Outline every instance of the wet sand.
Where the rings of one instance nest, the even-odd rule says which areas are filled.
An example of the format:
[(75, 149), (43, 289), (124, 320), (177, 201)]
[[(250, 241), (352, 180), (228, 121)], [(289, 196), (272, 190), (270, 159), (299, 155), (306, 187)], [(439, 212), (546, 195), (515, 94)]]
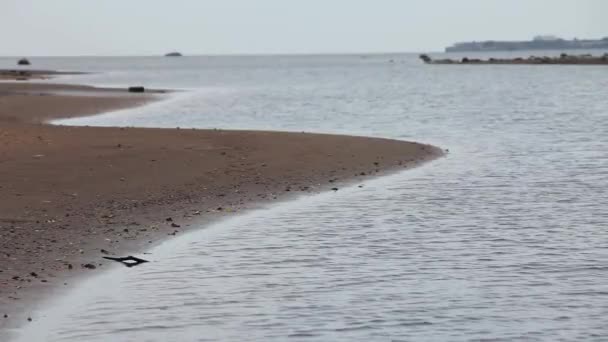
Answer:
[(20, 83), (0, 83), (0, 330), (26, 323), (28, 317), (35, 317), (35, 305), (72, 282), (79, 276), (94, 274), (113, 262), (101, 258), (106, 255), (125, 255), (140, 252), (152, 244), (165, 240), (208, 221), (291, 196), (338, 188), (346, 182), (362, 181), (379, 174), (412, 167), (443, 155), (440, 149), (427, 145), (383, 139), (316, 134), (246, 131), (52, 126), (44, 122), (53, 119), (94, 114), (140, 105), (157, 99), (155, 94), (129, 94), (124, 91), (78, 86)]

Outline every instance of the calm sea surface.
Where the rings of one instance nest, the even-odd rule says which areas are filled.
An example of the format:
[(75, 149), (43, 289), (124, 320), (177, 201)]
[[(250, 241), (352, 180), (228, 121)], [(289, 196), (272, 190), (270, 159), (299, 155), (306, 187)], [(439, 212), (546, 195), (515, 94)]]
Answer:
[[(426, 142), (451, 150), (449, 156), (414, 170), (366, 182), (363, 186), (307, 197), (228, 219), (155, 247), (147, 257), (155, 261), (135, 269), (117, 267), (89, 280), (38, 313), (17, 341), (398, 341), (536, 340), (541, 341), (608, 340), (608, 66), (430, 66), (421, 64), (414, 55), (355, 56), (128, 58), (32, 58), (35, 67), (70, 70), (90, 70), (104, 73), (65, 78), (65, 82), (115, 86), (137, 85), (185, 89), (168, 100), (137, 109), (63, 122), (71, 124), (287, 130), (367, 135)], [(14, 59), (0, 59), (0, 67), (12, 66)]]

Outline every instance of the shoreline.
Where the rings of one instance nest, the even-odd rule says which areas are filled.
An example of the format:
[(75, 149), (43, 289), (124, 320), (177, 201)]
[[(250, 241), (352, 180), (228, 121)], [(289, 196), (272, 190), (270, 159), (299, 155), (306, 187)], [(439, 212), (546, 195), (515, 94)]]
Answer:
[[(315, 193), (385, 174), (414, 167), (442, 156), (444, 152), (435, 146), (387, 139), (303, 133), (185, 129), (54, 126), (45, 123), (56, 119), (100, 114), (110, 111), (135, 107), (159, 99), (148, 94), (130, 94), (120, 90), (67, 85), (23, 83), (0, 83), (0, 251), (0, 308), (0, 331), (25, 324), (39, 303), (83, 276), (93, 275), (114, 262), (101, 259), (105, 255), (123, 255), (140, 252), (183, 232), (231, 215), (298, 196)], [(95, 269), (86, 268), (82, 265), (94, 265)]]
[(18, 67), (20, 68), (8, 69), (0, 69), (0, 81), (18, 81), (41, 80), (45, 80), (50, 79), (57, 76), (68, 75), (82, 75), (87, 73), (81, 72), (64, 71), (46, 70), (32, 69), (28, 67)]

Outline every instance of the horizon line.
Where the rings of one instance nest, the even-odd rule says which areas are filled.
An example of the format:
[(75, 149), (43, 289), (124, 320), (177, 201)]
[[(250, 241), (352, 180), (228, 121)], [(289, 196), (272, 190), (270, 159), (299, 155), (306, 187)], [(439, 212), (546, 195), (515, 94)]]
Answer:
[(182, 53), (182, 57), (168, 57), (164, 55), (167, 53), (157, 54), (118, 54), (114, 55), (110, 54), (85, 54), (63, 55), (0, 55), (0, 58), (71, 58), (94, 57), (162, 57), (173, 58), (196, 57), (254, 57), (307, 56), (345, 56), (368, 55), (388, 55), (409, 54), (432, 53), (444, 53), (444, 51), (428, 51), (386, 51), (348, 52), (316, 52), (272, 53), (196, 53), (190, 54), (179, 51), (172, 51)]

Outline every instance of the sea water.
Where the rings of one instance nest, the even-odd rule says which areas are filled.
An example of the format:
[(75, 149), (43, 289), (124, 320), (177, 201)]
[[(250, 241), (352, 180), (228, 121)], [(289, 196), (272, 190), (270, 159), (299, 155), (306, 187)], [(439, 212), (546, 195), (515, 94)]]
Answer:
[[(116, 267), (90, 280), (39, 312), (34, 321), (23, 328), (17, 341), (331, 341), (608, 340), (608, 86), (608, 69), (604, 66), (475, 66), (423, 65), (415, 55), (399, 55), (94, 58), (51, 58), (31, 59), (41, 68), (91, 71), (95, 74), (67, 77), (56, 81), (109, 86), (139, 85), (183, 90), (164, 102), (94, 117), (65, 120), (62, 124), (84, 125), (286, 130), (374, 136), (430, 143), (450, 151), (447, 156), (417, 169), (374, 180), (334, 193), (324, 193), (272, 206), (222, 221), (169, 241), (149, 251), (153, 262), (137, 268)], [(0, 67), (14, 61), (0, 58)]]

